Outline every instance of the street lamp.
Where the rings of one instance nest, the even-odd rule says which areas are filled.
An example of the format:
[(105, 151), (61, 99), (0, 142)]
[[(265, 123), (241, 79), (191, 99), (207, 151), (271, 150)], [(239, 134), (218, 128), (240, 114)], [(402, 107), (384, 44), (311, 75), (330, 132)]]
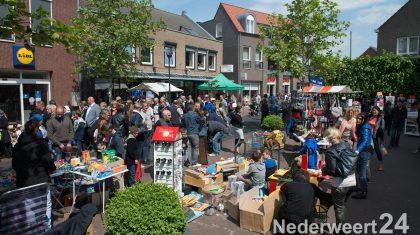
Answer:
[(168, 81), (169, 85), (169, 94), (168, 101), (171, 102), (171, 61), (173, 54), (173, 48), (171, 47), (167, 47), (165, 51), (166, 51), (166, 54), (168, 58), (168, 65), (169, 75), (168, 73), (169, 79)]

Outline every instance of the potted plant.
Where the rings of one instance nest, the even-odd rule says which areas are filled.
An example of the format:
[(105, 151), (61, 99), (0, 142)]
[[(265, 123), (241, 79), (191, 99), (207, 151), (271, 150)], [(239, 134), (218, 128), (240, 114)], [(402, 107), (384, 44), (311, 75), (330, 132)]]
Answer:
[(269, 115), (265, 117), (262, 123), (262, 128), (265, 130), (270, 131), (279, 130), (283, 130), (284, 124), (282, 118), (276, 115)]
[(117, 192), (115, 197), (111, 199), (106, 208), (105, 228), (108, 233), (113, 235), (124, 234), (147, 234), (151, 235), (170, 234), (183, 234), (186, 224), (186, 216), (183, 211), (177, 194), (172, 189), (162, 185), (149, 183), (145, 184), (140, 183), (132, 187)]

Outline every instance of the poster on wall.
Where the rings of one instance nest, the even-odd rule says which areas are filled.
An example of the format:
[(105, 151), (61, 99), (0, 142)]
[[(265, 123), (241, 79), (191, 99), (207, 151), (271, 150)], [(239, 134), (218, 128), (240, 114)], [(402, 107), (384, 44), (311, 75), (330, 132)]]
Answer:
[(42, 100), (42, 94), (40, 90), (35, 90), (35, 101), (37, 102)]

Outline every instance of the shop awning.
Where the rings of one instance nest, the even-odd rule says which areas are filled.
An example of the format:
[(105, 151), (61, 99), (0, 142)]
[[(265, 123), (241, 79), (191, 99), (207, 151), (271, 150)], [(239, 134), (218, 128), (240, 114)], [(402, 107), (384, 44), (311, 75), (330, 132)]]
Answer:
[(352, 89), (348, 86), (308, 86), (303, 88), (303, 92), (308, 93), (353, 93)]
[(228, 91), (237, 90), (244, 90), (244, 86), (241, 85), (234, 82), (230, 80), (221, 73), (219, 73), (216, 77), (205, 83), (198, 86), (198, 90), (230, 90)]
[[(105, 90), (109, 88), (110, 87), (110, 83), (106, 82), (95, 82), (95, 90)], [(114, 83), (114, 84), (113, 88), (116, 89), (126, 89), (129, 87), (124, 83)]]
[[(128, 90), (128, 91), (139, 90), (149, 90), (157, 94), (169, 92), (169, 84), (167, 83), (163, 83), (157, 82), (159, 83), (142, 83), (136, 86), (129, 89)], [(183, 90), (171, 84), (170, 88), (171, 92), (183, 92)]]

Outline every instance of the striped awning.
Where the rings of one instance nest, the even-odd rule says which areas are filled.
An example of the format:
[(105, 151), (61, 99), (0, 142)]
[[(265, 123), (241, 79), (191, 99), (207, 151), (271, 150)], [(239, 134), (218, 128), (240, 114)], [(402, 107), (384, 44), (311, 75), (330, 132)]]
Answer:
[(347, 86), (308, 86), (303, 88), (303, 92), (308, 93), (351, 93), (353, 92), (351, 88)]

